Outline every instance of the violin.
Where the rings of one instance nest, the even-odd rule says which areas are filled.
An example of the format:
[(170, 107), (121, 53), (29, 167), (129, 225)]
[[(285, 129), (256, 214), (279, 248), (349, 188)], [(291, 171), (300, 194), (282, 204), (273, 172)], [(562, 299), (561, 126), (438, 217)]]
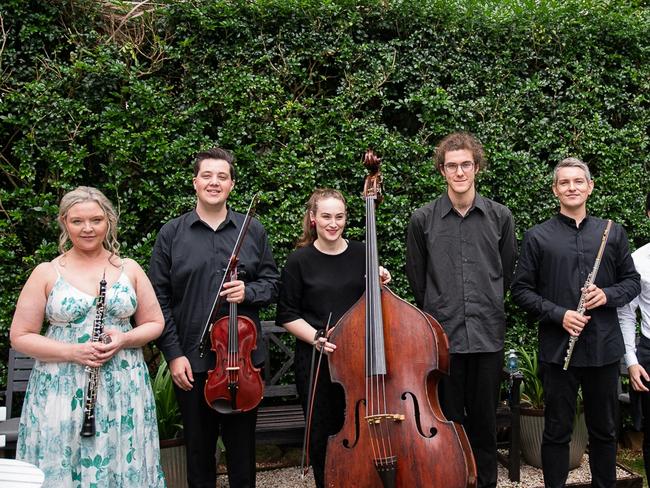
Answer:
[(437, 395), (437, 385), (442, 374), (449, 374), (448, 341), (443, 329), (434, 318), (401, 299), (385, 286), (380, 284), (375, 217), (375, 207), (381, 196), (380, 160), (369, 149), (363, 161), (369, 171), (364, 187), (364, 197), (366, 201), (366, 290), (360, 299), (335, 325), (329, 340), (337, 345), (337, 351), (328, 358), (332, 381), (342, 384), (346, 397), (345, 419), (342, 429), (328, 440), (325, 470), (325, 484), (328, 488), (343, 487), (384, 488), (471, 488), (476, 486), (476, 466), (466, 434), (461, 425), (445, 420)]
[(244, 316), (237, 316), (237, 303), (229, 302), (229, 315), (215, 321), (214, 317), (218, 312), (221, 300), (220, 294), (226, 282), (237, 280), (238, 255), (253, 214), (258, 195), (255, 195), (250, 205), (236, 242), (202, 336), (199, 349), (202, 358), (204, 354), (206, 339), (209, 335), (211, 346), (211, 350), (215, 352), (216, 359), (215, 368), (208, 371), (207, 379), (204, 388), (204, 397), (210, 407), (222, 414), (229, 414), (250, 411), (258, 405), (263, 397), (264, 386), (259, 369), (252, 364), (251, 353), (256, 348), (257, 338), (257, 327), (253, 320)]

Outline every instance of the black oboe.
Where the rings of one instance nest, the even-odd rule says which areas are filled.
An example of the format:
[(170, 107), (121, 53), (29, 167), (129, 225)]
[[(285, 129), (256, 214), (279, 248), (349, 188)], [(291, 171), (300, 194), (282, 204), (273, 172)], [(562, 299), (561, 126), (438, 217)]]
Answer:
[[(99, 367), (94, 367), (86, 366), (85, 370), (87, 374), (86, 394), (84, 404), (84, 418), (81, 432), (81, 436), (87, 437), (94, 436), (96, 432), (95, 419), (95, 407), (99, 377)], [(100, 282), (96, 306), (96, 313), (93, 327), (92, 342), (100, 342), (107, 344), (111, 342), (110, 336), (103, 332), (104, 326), (105, 299), (106, 291), (105, 272)]]

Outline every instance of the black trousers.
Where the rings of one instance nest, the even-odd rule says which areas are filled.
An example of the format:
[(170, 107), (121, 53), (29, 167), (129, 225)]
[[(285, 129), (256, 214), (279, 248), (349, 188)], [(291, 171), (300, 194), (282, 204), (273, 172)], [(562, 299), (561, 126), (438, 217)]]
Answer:
[[(647, 479), (650, 484), (650, 392), (636, 392), (641, 398), (641, 405), (643, 421), (643, 433), (644, 433), (642, 450)], [(637, 347), (637, 358), (641, 366), (648, 372), (650, 372), (650, 340), (644, 336), (641, 336), (640, 341)], [(650, 388), (650, 382), (644, 381), (645, 386)]]
[(442, 409), (447, 419), (462, 424), (467, 434), (477, 466), (477, 488), (495, 487), (497, 480), (496, 411), (499, 399), (500, 381), (500, 374), (503, 364), (503, 350), (490, 353), (450, 354), (450, 376), (443, 376), (439, 386), (439, 396)]
[(599, 367), (571, 367), (565, 372), (561, 365), (539, 362), (539, 373), (543, 384), (545, 408), (545, 425), (542, 443), (542, 464), (545, 486), (552, 488), (565, 486), (568, 474), (569, 446), (575, 418), (578, 388), (582, 387), (584, 409), (589, 438), (589, 459), (592, 478), (592, 487), (597, 488), (614, 487), (616, 483), (616, 463), (618, 404), (617, 386), (619, 373), (619, 362)]
[[(310, 435), (309, 450), (310, 460), (317, 488), (324, 488), (324, 473), (326, 457), (327, 443), (330, 435), (337, 433), (341, 428), (344, 422), (345, 396), (341, 385), (331, 383), (328, 365), (327, 356), (323, 355), (314, 404)], [(306, 419), (309, 393), (309, 376), (311, 356), (302, 355), (303, 357), (296, 356), (296, 385)]]
[(220, 433), (225, 447), (229, 484), (231, 488), (255, 488), (255, 431), (257, 415), (257, 408), (249, 412), (229, 415), (220, 414), (208, 406), (203, 393), (207, 373), (194, 373), (194, 387), (189, 391), (184, 391), (174, 385), (176, 397), (181, 411), (186, 445), (186, 457), (188, 484), (190, 488), (214, 488), (216, 484), (216, 468), (215, 457), (217, 441)]

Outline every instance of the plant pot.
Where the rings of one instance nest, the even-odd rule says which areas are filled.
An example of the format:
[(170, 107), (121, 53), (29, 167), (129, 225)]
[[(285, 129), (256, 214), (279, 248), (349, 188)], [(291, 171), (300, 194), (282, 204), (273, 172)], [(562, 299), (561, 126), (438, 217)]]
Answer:
[[(539, 409), (521, 408), (520, 413), (521, 439), (521, 450), (525, 462), (533, 467), (542, 468), (541, 453), (541, 448), (544, 425), (544, 409)], [(580, 466), (587, 446), (588, 436), (587, 430), (585, 422), (584, 413), (580, 413), (577, 417), (569, 446), (569, 469), (571, 470)]]
[[(187, 488), (186, 450), (183, 437), (174, 439), (160, 441), (160, 450), (161, 464), (165, 477), (167, 488)], [(222, 448), (217, 444), (215, 455), (215, 463), (218, 467), (221, 458)]]
[(161, 455), (161, 463), (168, 488), (187, 488), (186, 453), (184, 439), (180, 439), (160, 440)]

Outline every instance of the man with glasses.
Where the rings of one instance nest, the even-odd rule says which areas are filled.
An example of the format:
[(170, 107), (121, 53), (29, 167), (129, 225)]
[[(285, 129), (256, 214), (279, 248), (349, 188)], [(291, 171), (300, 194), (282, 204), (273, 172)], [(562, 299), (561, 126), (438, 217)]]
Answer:
[[(538, 324), (538, 368), (544, 391), (544, 430), (541, 449), (545, 487), (556, 488), (565, 486), (568, 473), (569, 446), (575, 418), (578, 389), (581, 388), (589, 439), (589, 461), (592, 477), (591, 486), (613, 488), (616, 484), (616, 465), (618, 402), (617, 389), (620, 359), (625, 351), (616, 309), (631, 301), (640, 292), (639, 275), (635, 270), (624, 229), (618, 224), (612, 224), (593, 284), (587, 284), (587, 277), (592, 273), (608, 222), (587, 214), (586, 203), (594, 187), (588, 166), (579, 159), (571, 157), (562, 160), (554, 169), (552, 190), (559, 202), (559, 214), (526, 232), (512, 287), (512, 297)], [(570, 336), (579, 337), (566, 370), (564, 368)], [(582, 301), (585, 311), (581, 314), (578, 309)]]
[(439, 387), (441, 405), (446, 418), (460, 423), (465, 427), (476, 461), (479, 488), (497, 486), (496, 415), (502, 366), (505, 328), (504, 295), (509, 286), (516, 262), (516, 243), (513, 217), (508, 208), (477, 193), (474, 178), (485, 165), (483, 146), (473, 135), (460, 132), (448, 135), (437, 146), (435, 156), (437, 167), (447, 183), (447, 191), (432, 202), (413, 212), (408, 229), (406, 271), (418, 307), (434, 316), (442, 325), (449, 339), (450, 349), (450, 375), (442, 378)]

